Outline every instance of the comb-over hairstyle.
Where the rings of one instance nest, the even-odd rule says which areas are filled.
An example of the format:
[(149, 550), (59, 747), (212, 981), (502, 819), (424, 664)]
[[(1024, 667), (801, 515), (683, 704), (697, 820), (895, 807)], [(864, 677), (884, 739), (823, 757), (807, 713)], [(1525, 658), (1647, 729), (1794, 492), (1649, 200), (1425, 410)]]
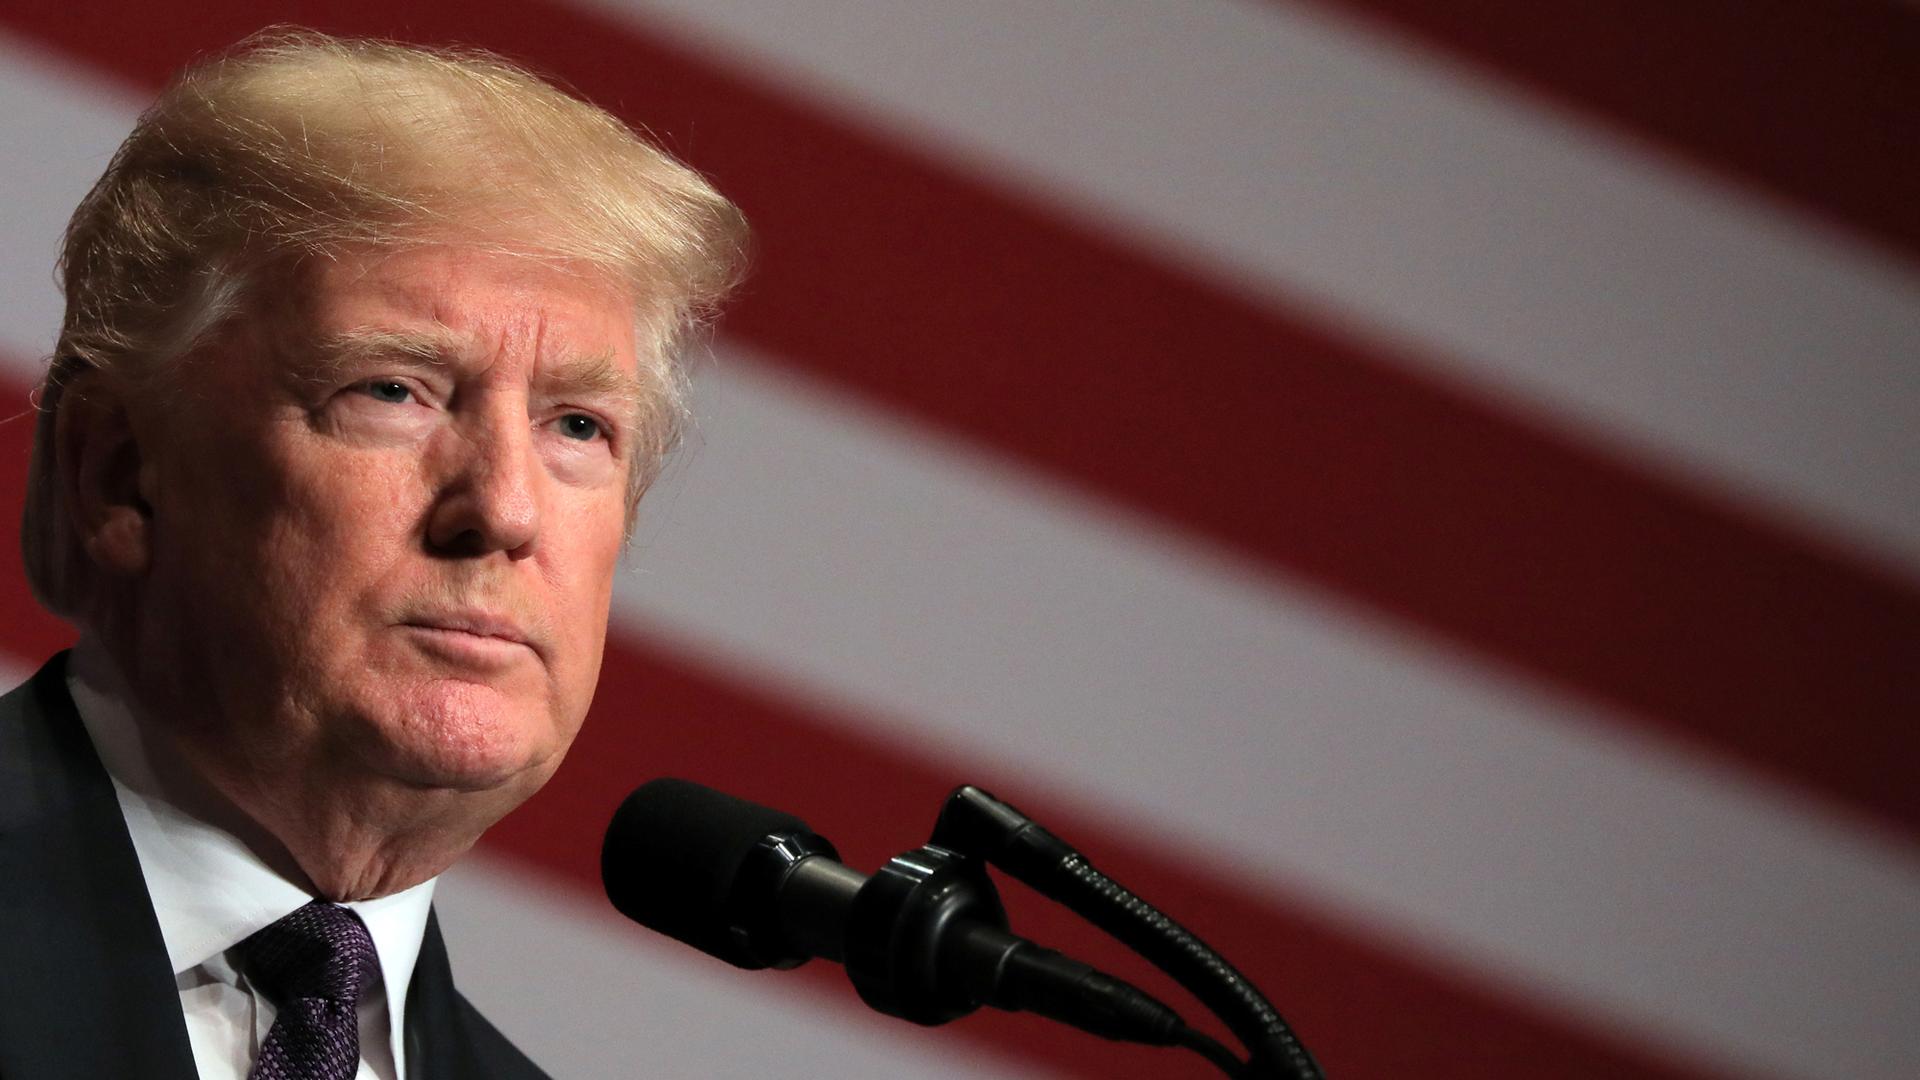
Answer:
[(740, 275), (747, 229), (737, 210), (698, 175), (598, 108), (489, 53), (340, 38), (275, 28), (180, 73), (139, 121), (69, 223), (59, 270), (68, 307), (54, 355), (43, 384), (22, 538), (29, 580), (41, 602), (60, 614), (75, 615), (86, 565), (58, 491), (55, 431), (66, 390), (102, 377), (131, 392), (162, 387), (175, 363), (255, 305), (301, 261), (343, 252), (454, 244), (546, 261), (609, 278), (631, 294), (645, 388), (629, 504), (637, 499), (677, 437), (684, 407), (681, 352)]

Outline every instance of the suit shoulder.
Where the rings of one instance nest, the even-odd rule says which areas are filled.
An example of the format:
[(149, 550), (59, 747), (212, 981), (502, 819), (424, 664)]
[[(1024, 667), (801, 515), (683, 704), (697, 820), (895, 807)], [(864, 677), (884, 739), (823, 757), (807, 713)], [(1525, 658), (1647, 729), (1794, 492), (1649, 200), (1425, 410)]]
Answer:
[(65, 686), (65, 654), (56, 655), (29, 680), (0, 697), (0, 828), (11, 830), (35, 821), (49, 821), (73, 814), (81, 807), (118, 814), (117, 803), (112, 803), (111, 786), (75, 710)]

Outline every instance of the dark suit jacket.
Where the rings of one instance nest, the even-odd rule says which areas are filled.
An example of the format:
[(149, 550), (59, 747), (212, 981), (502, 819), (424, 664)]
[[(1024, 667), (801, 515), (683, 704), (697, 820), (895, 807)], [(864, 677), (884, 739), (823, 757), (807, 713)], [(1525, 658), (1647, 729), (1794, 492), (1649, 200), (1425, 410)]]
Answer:
[[(65, 688), (65, 655), (51, 660), (31, 681), (0, 699), (0, 1080), (94, 1080), (111, 1077), (193, 1080), (196, 1074), (171, 966), (115, 794)], [(410, 1080), (541, 1080), (545, 1077), (456, 991), (436, 918), (430, 917), (408, 997), (406, 1043)]]

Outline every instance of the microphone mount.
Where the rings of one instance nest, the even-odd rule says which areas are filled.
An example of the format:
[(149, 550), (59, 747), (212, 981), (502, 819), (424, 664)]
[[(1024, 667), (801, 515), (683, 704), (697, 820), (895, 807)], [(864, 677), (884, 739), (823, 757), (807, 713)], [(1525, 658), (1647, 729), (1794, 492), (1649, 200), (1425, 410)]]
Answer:
[[(601, 857), (609, 898), (628, 917), (742, 968), (792, 968), (817, 955), (843, 964), (860, 997), (875, 1010), (925, 1025), (940, 1025), (986, 1006), (1043, 1015), (1110, 1039), (1194, 1050), (1232, 1077), (1318, 1080), (1319, 1068), (1258, 990), (1193, 935), (1094, 869), (1081, 855), (1012, 807), (971, 786), (955, 789), (926, 844), (896, 856), (869, 877), (841, 864), (835, 847), (797, 818), (682, 780), (661, 779), (640, 786), (615, 815)], [(1253, 1055), (1246, 1063), (1141, 989), (1009, 932), (1007, 915), (987, 870), (989, 862), (1084, 916), (1169, 973), (1226, 1023)]]
[(869, 879), (855, 896), (849, 915), (845, 967), (858, 993), (873, 1009), (925, 1025), (937, 1025), (970, 1013), (989, 1000), (1006, 946), (1012, 942), (1005, 910), (980, 861), (931, 844), (894, 856)]

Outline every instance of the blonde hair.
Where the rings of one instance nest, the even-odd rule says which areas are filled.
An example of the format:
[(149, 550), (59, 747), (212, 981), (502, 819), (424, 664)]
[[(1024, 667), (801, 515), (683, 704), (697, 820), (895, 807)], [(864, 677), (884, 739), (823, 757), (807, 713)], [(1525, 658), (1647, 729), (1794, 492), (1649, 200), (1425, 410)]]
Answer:
[(95, 373), (135, 389), (164, 383), (170, 368), (273, 288), (274, 270), (344, 251), (458, 243), (594, 271), (620, 283), (632, 297), (646, 393), (629, 503), (636, 501), (676, 439), (684, 411), (683, 350), (740, 274), (746, 231), (739, 212), (699, 176), (604, 112), (496, 56), (275, 28), (180, 73), (139, 121), (69, 223), (59, 270), (68, 308), (43, 386), (22, 532), (26, 569), (35, 594), (51, 611), (74, 615), (86, 565), (58, 492), (55, 433), (65, 389)]

